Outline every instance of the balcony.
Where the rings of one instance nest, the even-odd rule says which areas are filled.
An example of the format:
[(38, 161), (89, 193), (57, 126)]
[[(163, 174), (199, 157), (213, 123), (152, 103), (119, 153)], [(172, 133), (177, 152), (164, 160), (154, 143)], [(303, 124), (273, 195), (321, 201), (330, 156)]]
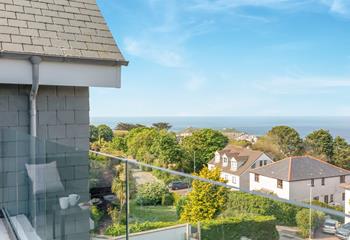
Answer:
[(205, 170), (199, 175), (191, 175), (103, 153), (81, 150), (53, 142), (43, 141), (15, 131), (6, 129), (0, 131), (0, 239), (38, 240), (65, 239), (129, 239), (137, 240), (146, 239), (188, 240), (231, 239), (290, 239), (297, 224), (304, 221), (304, 226), (313, 226), (305, 231), (317, 235), (326, 215), (340, 223), (344, 222), (345, 214), (332, 208), (326, 208), (304, 202), (281, 199), (274, 195), (262, 191), (258, 192), (245, 191), (226, 184), (224, 180), (216, 177), (214, 171)]

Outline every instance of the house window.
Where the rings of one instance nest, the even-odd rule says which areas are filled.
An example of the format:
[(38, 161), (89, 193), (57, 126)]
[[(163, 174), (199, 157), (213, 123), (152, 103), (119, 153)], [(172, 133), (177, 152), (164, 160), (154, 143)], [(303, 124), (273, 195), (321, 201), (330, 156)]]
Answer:
[(228, 163), (228, 158), (226, 157), (223, 158), (223, 163), (226, 164)]
[(237, 162), (233, 160), (231, 162), (231, 169), (233, 170), (237, 170)]
[(345, 193), (342, 193), (342, 201), (345, 201)]
[(264, 164), (262, 165), (267, 165), (267, 160), (264, 160)]
[(316, 201), (319, 201), (319, 196), (315, 196), (313, 199)]
[(260, 167), (263, 166), (263, 161), (259, 161), (259, 165)]
[(311, 187), (314, 187), (314, 179), (311, 179)]
[[(321, 181), (321, 185), (324, 186), (325, 184), (325, 178), (322, 178)], [(328, 197), (328, 196), (327, 195), (327, 197)]]
[(224, 176), (225, 181), (226, 180), (228, 180), (228, 175), (226, 173)]
[(340, 183), (345, 183), (345, 176), (340, 176)]
[(277, 179), (277, 188), (281, 188), (282, 190), (283, 186), (283, 181), (279, 179)]
[(232, 183), (235, 184), (236, 184), (236, 177), (234, 176), (232, 176)]
[(255, 182), (259, 182), (259, 174), (255, 174)]
[(332, 203), (334, 200), (333, 194), (331, 194), (330, 197), (330, 202)]

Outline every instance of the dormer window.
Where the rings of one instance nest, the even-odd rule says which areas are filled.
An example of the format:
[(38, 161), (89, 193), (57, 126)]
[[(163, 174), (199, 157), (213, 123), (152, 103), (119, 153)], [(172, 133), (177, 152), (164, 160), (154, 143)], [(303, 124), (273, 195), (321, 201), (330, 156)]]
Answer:
[(223, 166), (227, 166), (228, 164), (228, 160), (227, 156), (223, 156)]
[(236, 171), (237, 169), (237, 161), (233, 160), (231, 160), (231, 170)]

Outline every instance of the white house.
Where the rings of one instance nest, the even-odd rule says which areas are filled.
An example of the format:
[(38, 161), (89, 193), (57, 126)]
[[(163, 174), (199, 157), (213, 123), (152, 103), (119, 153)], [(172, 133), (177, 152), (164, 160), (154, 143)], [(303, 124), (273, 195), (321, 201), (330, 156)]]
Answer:
[[(344, 207), (345, 214), (350, 216), (350, 184), (346, 183), (342, 184), (341, 187), (345, 189), (345, 209)], [(350, 221), (350, 217), (346, 216), (345, 219), (345, 223), (349, 223)]]
[(249, 190), (249, 170), (266, 165), (274, 161), (268, 156), (264, 152), (230, 146), (222, 150), (215, 153), (215, 157), (208, 164), (208, 168), (211, 169), (217, 167), (221, 169), (221, 177), (227, 180), (227, 184), (245, 190)]
[(309, 201), (311, 196), (312, 200), (319, 200), (319, 201), (334, 205), (344, 205), (345, 195), (344, 190), (341, 186), (341, 184), (348, 183), (350, 182), (350, 171), (340, 168), (328, 163), (310, 156), (300, 156), (296, 157), (290, 157), (260, 168), (254, 169), (250, 171), (250, 191), (262, 191), (276, 194), (278, 197), (290, 200), (303, 201)]

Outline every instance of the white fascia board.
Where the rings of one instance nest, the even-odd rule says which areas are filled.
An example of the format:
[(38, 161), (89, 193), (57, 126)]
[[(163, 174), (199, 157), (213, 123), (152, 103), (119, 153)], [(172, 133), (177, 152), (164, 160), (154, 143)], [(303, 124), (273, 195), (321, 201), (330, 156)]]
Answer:
[[(111, 66), (82, 63), (56, 62), (43, 61), (40, 65), (39, 70), (39, 84), (42, 85), (67, 86), (96, 87), (101, 87), (120, 88), (121, 84), (121, 66)], [(0, 83), (13, 84), (32, 84), (32, 70), (31, 63), (27, 60), (19, 60), (2, 58), (0, 61)]]

